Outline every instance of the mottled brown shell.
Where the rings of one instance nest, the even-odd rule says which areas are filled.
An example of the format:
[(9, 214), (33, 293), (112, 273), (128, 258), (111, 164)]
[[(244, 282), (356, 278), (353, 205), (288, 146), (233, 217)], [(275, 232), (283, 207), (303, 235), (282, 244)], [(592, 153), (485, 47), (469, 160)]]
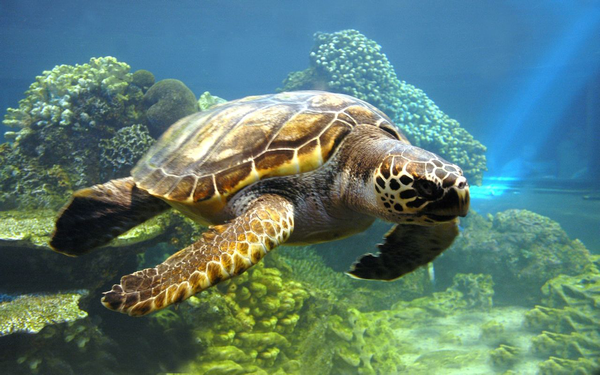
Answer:
[(334, 153), (344, 138), (358, 123), (382, 127), (387, 131), (396, 133), (400, 139), (405, 140), (386, 115), (367, 103), (349, 96), (317, 91), (300, 91), (250, 97), (226, 103), (207, 111), (197, 113), (181, 119), (169, 128), (133, 169), (132, 174), (139, 187), (187, 211), (191, 208), (195, 215), (219, 211), (231, 196), (244, 187), (263, 178), (290, 175), (314, 170), (326, 162)]

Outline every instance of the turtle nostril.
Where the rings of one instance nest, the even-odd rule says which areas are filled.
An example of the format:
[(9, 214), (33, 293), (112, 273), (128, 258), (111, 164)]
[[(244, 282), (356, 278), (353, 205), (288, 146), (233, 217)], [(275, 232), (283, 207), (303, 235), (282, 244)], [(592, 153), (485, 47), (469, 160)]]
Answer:
[(464, 177), (460, 177), (462, 178), (459, 178), (457, 186), (460, 189), (464, 189), (466, 187), (467, 183), (465, 178)]

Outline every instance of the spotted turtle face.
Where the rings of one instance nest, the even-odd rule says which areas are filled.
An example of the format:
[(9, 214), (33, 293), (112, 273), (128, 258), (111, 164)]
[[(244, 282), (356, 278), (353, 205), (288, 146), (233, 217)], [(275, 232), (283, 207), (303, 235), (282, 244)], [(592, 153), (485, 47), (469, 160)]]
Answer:
[(408, 223), (413, 222), (423, 224), (434, 224), (451, 220), (458, 216), (465, 216), (469, 208), (469, 187), (461, 169), (457, 166), (432, 153), (416, 147), (407, 145), (406, 149), (398, 154), (388, 155), (379, 166), (375, 174), (375, 191), (382, 209), (387, 217), (395, 221)]

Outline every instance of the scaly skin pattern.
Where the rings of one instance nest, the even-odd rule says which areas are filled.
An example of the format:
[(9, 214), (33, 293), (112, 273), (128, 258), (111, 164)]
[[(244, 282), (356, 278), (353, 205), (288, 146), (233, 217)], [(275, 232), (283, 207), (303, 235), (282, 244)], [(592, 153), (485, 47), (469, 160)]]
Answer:
[(244, 214), (227, 224), (212, 226), (204, 233), (199, 241), (169, 257), (166, 261), (153, 268), (145, 269), (123, 277), (118, 285), (114, 285), (110, 291), (105, 293), (102, 302), (107, 308), (134, 316), (140, 316), (181, 301), (224, 280), (237, 276), (261, 260), (270, 250), (286, 241), (292, 233), (294, 226), (293, 205), (283, 197), (268, 194), (255, 199)]

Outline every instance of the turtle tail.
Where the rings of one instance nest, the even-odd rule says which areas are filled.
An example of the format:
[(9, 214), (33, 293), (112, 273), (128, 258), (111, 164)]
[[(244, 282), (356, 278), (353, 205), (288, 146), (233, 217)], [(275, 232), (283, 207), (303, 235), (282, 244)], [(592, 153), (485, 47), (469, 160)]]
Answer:
[(63, 208), (56, 222), (56, 227), (49, 245), (56, 251), (71, 256), (78, 256), (98, 247), (108, 244), (111, 240), (158, 214), (166, 210), (170, 207), (167, 203), (143, 190), (137, 187), (132, 177), (114, 180), (77, 191), (73, 195), (71, 201)]

